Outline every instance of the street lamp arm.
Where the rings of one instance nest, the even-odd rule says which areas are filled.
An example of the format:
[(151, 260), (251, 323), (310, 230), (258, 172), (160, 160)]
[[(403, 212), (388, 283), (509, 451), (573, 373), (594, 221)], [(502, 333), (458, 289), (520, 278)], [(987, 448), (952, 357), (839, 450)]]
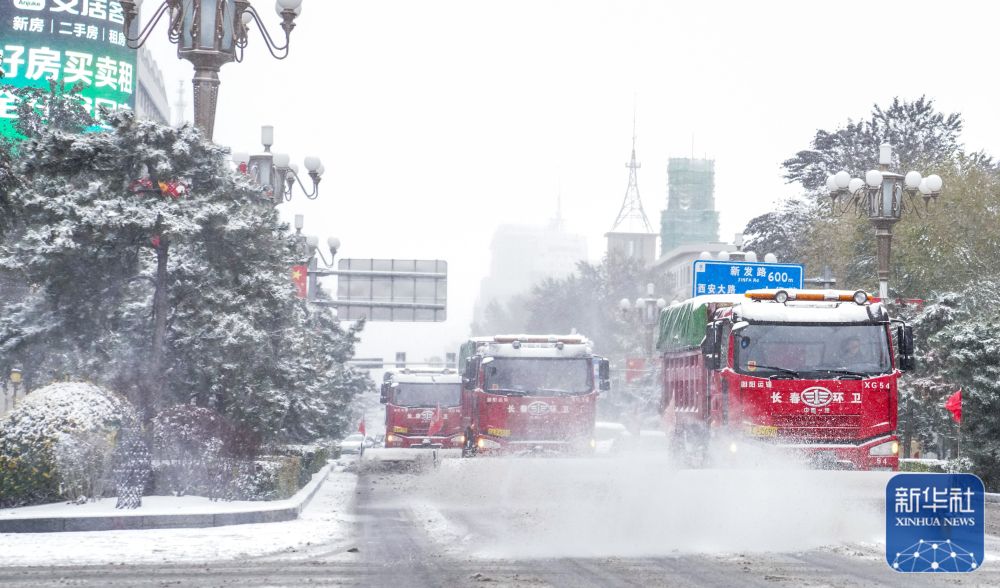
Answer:
[[(133, 3), (122, 3), (126, 13), (126, 20), (124, 34), (128, 48), (137, 49), (143, 46), (162, 17), (170, 7), (170, 0), (164, 0), (157, 9), (153, 16), (147, 23), (140, 33), (134, 38), (128, 37), (128, 31), (134, 18), (136, 18), (138, 14)], [(172, 22), (170, 27), (172, 32), (174, 23)]]
[(315, 250), (315, 252), (326, 267), (332, 267), (334, 263), (334, 258), (333, 254), (328, 262), (321, 250), (318, 246)]
[(290, 168), (285, 170), (286, 175), (287, 188), (284, 192), (283, 196), (285, 201), (290, 201), (292, 197), (292, 188), (295, 182), (299, 183), (300, 188), (307, 199), (313, 200), (319, 197), (318, 187), (321, 177), (315, 172), (309, 172), (309, 176), (313, 181), (313, 188), (311, 192), (307, 189), (296, 172)]
[(285, 33), (285, 44), (281, 46), (277, 45), (271, 36), (256, 10), (251, 4), (246, 8), (245, 12), (251, 16), (265, 41), (265, 44), (273, 57), (279, 60), (285, 59), (289, 55), (290, 35), (291, 31), (295, 26), (293, 21), (295, 17), (295, 10), (283, 10), (281, 14), (283, 21), (281, 25)]

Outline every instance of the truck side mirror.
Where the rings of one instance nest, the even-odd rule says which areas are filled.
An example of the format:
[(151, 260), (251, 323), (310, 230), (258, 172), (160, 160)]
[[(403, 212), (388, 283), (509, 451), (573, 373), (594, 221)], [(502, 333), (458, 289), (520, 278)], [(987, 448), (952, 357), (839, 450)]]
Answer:
[(717, 370), (720, 366), (720, 350), (719, 331), (715, 323), (706, 325), (705, 336), (701, 345), (701, 350), (704, 360), (705, 368), (712, 370)]
[(609, 360), (605, 358), (601, 358), (598, 364), (598, 368), (599, 390), (603, 392), (609, 391), (611, 387), (610, 378), (610, 367)]
[(465, 389), (470, 390), (475, 388), (477, 383), (477, 376), (479, 363), (477, 358), (471, 358), (466, 362), (465, 371), (463, 375), (463, 385)]
[(900, 370), (907, 371), (915, 369), (914, 345), (912, 326), (907, 325), (902, 325), (897, 329), (898, 355), (898, 366)]
[(380, 402), (382, 404), (387, 404), (389, 400), (389, 396), (391, 384), (387, 382), (381, 385), (381, 389)]

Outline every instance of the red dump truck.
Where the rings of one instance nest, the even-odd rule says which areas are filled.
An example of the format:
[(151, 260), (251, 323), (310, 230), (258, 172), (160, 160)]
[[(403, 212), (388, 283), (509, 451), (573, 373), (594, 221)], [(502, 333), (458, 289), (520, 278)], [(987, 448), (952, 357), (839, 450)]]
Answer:
[(534, 452), (584, 453), (593, 452), (596, 404), (599, 391), (609, 388), (608, 360), (593, 355), (591, 342), (579, 335), (498, 335), (469, 340), (460, 351), (460, 367), (463, 371), (462, 412), (466, 442), (464, 455)]
[(753, 441), (773, 444), (801, 452), (818, 467), (867, 470), (897, 470), (899, 445), (896, 434), (898, 383), (902, 371), (914, 367), (912, 329), (901, 321), (891, 319), (885, 307), (863, 291), (795, 290), (754, 290), (742, 295), (698, 296), (661, 311), (657, 347), (662, 356), (662, 392), (660, 404), (664, 428), (675, 451), (697, 463), (706, 459), (712, 442), (737, 452), (741, 444)]
[(465, 440), (462, 431), (461, 391), (461, 378), (453, 369), (433, 370), (404, 369), (386, 372), (381, 390), (381, 401), (385, 406), (385, 448), (462, 448)]

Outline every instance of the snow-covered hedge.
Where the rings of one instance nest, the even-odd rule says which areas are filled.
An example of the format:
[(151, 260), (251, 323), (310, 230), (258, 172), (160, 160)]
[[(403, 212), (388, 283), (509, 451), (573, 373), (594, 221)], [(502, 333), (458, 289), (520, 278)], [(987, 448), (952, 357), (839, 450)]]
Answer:
[(31, 392), (20, 405), (0, 421), (0, 506), (7, 507), (102, 495), (111, 475), (112, 455), (116, 436), (126, 411), (132, 410), (130, 405), (120, 396), (91, 384), (73, 382), (53, 384)]
[(331, 457), (332, 453), (328, 443), (314, 443), (310, 444), (285, 445), (274, 448), (270, 453), (277, 456), (287, 456), (299, 458), (301, 465), (298, 484), (300, 488), (306, 485), (311, 480), (312, 476), (323, 468)]
[(188, 405), (179, 405), (167, 409), (155, 416), (152, 422), (154, 469), (154, 492), (158, 494), (195, 494), (223, 500), (266, 500), (288, 497), (290, 486), (294, 493), (301, 468), (299, 457), (264, 461), (260, 460), (261, 448), (259, 437), (247, 429), (236, 426), (223, 416), (210, 409)]
[(195, 494), (223, 500), (276, 500), (290, 497), (327, 463), (329, 452), (325, 445), (274, 445), (262, 450), (258, 435), (238, 426), (211, 409), (188, 405), (179, 405), (164, 410), (154, 417), (151, 424), (154, 464), (154, 493), (169, 495)]

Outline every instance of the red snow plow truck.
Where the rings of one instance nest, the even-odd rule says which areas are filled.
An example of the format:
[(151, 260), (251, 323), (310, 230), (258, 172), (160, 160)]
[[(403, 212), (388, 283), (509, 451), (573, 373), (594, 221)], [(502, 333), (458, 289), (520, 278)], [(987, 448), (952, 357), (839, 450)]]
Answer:
[(508, 453), (588, 453), (593, 451), (596, 404), (599, 391), (609, 390), (609, 368), (607, 360), (593, 355), (591, 342), (579, 335), (499, 335), (473, 339), (464, 344), (460, 352), (460, 367), (463, 372), (462, 410), (466, 443), (464, 455)]
[(740, 445), (753, 441), (772, 444), (800, 452), (818, 467), (834, 469), (898, 470), (899, 443), (896, 435), (898, 384), (901, 371), (914, 368), (912, 328), (889, 317), (887, 310), (863, 291), (787, 290), (754, 290), (742, 295), (713, 295), (696, 297), (663, 309), (660, 318), (657, 348), (662, 355), (662, 393), (659, 407), (672, 449), (695, 463), (705, 462), (710, 444), (721, 445), (723, 451), (737, 452)]
[(461, 419), (461, 378), (453, 369), (433, 370), (404, 369), (385, 373), (381, 390), (381, 401), (385, 406), (385, 448), (461, 448), (464, 444)]

